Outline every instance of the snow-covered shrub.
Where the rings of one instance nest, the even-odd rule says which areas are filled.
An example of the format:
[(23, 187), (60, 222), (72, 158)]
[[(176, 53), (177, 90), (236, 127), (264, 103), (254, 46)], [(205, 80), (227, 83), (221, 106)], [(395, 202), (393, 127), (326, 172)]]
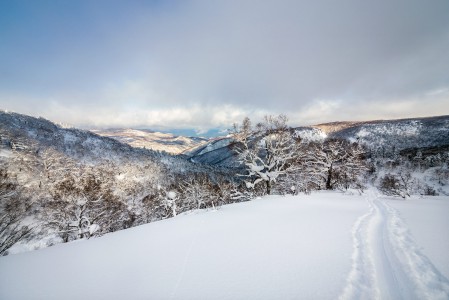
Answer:
[(230, 195), (230, 203), (235, 203), (249, 201), (258, 197), (265, 195), (266, 191), (264, 186), (260, 185), (254, 187), (250, 189), (248, 189), (245, 183), (241, 183), (240, 185), (233, 186), (232, 191)]
[(428, 185), (426, 185), (423, 189), (423, 195), (428, 196), (438, 196), (438, 194), (434, 188)]
[(436, 168), (434, 171), (434, 175), (438, 183), (443, 186), (448, 184), (449, 182), (449, 168), (445, 165), (444, 165), (439, 168)]
[(131, 222), (132, 216), (123, 202), (114, 195), (106, 178), (99, 178), (98, 174), (86, 173), (81, 176), (76, 178), (71, 174), (66, 174), (59, 182), (55, 184), (50, 192), (52, 197), (43, 205), (43, 220), (47, 226), (54, 229), (59, 235), (64, 242), (82, 238), (88, 238), (94, 235), (101, 235), (105, 233), (120, 230), (131, 226)]
[(380, 180), (379, 190), (386, 195), (395, 196), (399, 196), (403, 198), (410, 197), (413, 180), (412, 176), (411, 176), (410, 172), (402, 171), (397, 174), (385, 174)]

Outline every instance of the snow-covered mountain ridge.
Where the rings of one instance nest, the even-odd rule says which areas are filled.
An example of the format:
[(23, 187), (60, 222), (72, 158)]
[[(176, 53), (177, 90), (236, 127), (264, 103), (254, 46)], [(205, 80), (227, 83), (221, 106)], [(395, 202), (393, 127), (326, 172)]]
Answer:
[(229, 176), (227, 172), (210, 166), (193, 163), (183, 157), (141, 148), (135, 148), (111, 138), (103, 137), (88, 131), (63, 127), (44, 119), (19, 114), (0, 111), (0, 216), (0, 255), (6, 253), (12, 245), (9, 241), (20, 236), (16, 229), (27, 234), (31, 232), (21, 249), (30, 250), (76, 239), (85, 235), (99, 235), (143, 224), (166, 217), (166, 213), (170, 208), (165, 201), (170, 194), (177, 198), (183, 190), (172, 191), (182, 183), (187, 186), (186, 181), (201, 177), (203, 181), (215, 186), (226, 181)]
[(321, 124), (316, 126), (324, 131), (332, 138), (341, 138), (361, 142), (372, 148), (377, 147), (383, 147), (397, 150), (401, 150), (409, 148), (417, 148), (443, 146), (449, 144), (449, 116), (438, 116), (434, 117), (393, 120), (385, 120), (361, 122), (346, 122)]
[[(88, 162), (101, 161), (109, 159), (115, 160), (147, 158), (160, 155), (154, 151), (163, 151), (175, 154), (180, 154), (193, 162), (209, 165), (231, 167), (236, 166), (233, 148), (234, 142), (230, 136), (207, 140), (202, 138), (176, 136), (169, 134), (154, 132), (148, 130), (118, 129), (88, 131), (71, 128), (65, 128), (42, 118), (35, 118), (19, 114), (0, 111), (0, 126), (1, 143), (10, 147), (34, 148), (35, 152), (46, 147), (52, 147), (58, 149), (70, 157)], [(385, 151), (409, 151), (406, 149), (414, 149), (434, 147), (441, 147), (449, 144), (449, 116), (438, 117), (358, 122), (334, 122), (294, 128), (298, 134), (304, 141), (320, 141), (332, 138), (341, 138), (366, 144), (371, 149), (381, 149)], [(163, 161), (174, 159), (165, 155)], [(7, 155), (6, 150), (2, 151), (2, 155)]]
[[(383, 120), (360, 122), (335, 122), (327, 123), (311, 126), (296, 127), (295, 129), (298, 135), (305, 141), (322, 141), (326, 139), (338, 138), (348, 140), (352, 142), (359, 142), (364, 144), (374, 151), (397, 152), (408, 149), (438, 147), (449, 145), (449, 116), (437, 116), (437, 117), (391, 120)], [(235, 165), (234, 153), (232, 152), (233, 142), (229, 136), (212, 140), (193, 149), (185, 153), (191, 160), (206, 164), (231, 166)]]
[(90, 131), (64, 127), (42, 118), (38, 118), (16, 113), (0, 111), (0, 159), (10, 160), (14, 159), (12, 153), (20, 153), (29, 160), (41, 161), (48, 151), (70, 159), (84, 165), (104, 165), (112, 164), (117, 166), (126, 164), (141, 165), (151, 164), (167, 169), (172, 173), (195, 171), (207, 171), (207, 166), (193, 164), (182, 157), (146, 148), (134, 147), (109, 137), (101, 136)]
[(174, 154), (179, 154), (189, 149), (197, 146), (207, 141), (207, 139), (198, 137), (191, 137), (177, 136), (169, 133), (165, 133), (142, 129), (111, 129), (99, 130), (91, 130), (91, 131), (101, 136), (109, 137), (134, 147), (150, 149), (157, 151), (163, 151)]
[(109, 160), (122, 161), (120, 160), (155, 156), (155, 151), (140, 149), (135, 149), (128, 145), (119, 142), (113, 139), (97, 135), (89, 131), (81, 130), (73, 128), (65, 128), (43, 118), (36, 118), (16, 113), (0, 111), (0, 133), (1, 143), (3, 148), (17, 148), (22, 151), (38, 153), (47, 148), (52, 148), (57, 151), (74, 159), (81, 160), (88, 163), (95, 163), (100, 161)]

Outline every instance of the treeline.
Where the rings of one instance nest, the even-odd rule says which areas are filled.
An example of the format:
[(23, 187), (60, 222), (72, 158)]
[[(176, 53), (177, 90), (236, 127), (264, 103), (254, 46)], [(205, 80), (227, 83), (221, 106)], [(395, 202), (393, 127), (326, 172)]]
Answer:
[(171, 159), (163, 163), (153, 156), (143, 160), (106, 160), (91, 163), (78, 160), (52, 147), (42, 148), (22, 142), (22, 147), (10, 147), (6, 160), (2, 158), (0, 166), (1, 178), (0, 208), (2, 219), (0, 242), (1, 255), (7, 254), (9, 248), (21, 241), (45, 241), (39, 247), (96, 236), (171, 217), (190, 210), (207, 208), (216, 209), (225, 204), (246, 201), (259, 196), (272, 193), (280, 194), (309, 192), (315, 189), (332, 189), (363, 188), (359, 177), (366, 169), (363, 157), (364, 150), (360, 145), (336, 140), (319, 143), (306, 143), (287, 125), (284, 116), (266, 118), (265, 122), (252, 127), (247, 118), (240, 130), (234, 132), (235, 143), (231, 146), (241, 164), (241, 169), (219, 170), (204, 166), (199, 167), (184, 160)]
[(390, 152), (386, 152), (381, 148), (371, 152), (370, 157), (371, 180), (373, 184), (377, 186), (380, 191), (386, 195), (395, 196), (406, 198), (412, 195), (434, 196), (441, 195), (449, 195), (449, 144), (448, 146), (406, 149), (399, 151), (394, 150)]
[(413, 194), (434, 195), (445, 192), (442, 188), (449, 180), (449, 155), (445, 148), (439, 150), (387, 151), (381, 147), (369, 149), (358, 143), (345, 140), (329, 139), (322, 141), (310, 141), (302, 139), (295, 130), (287, 125), (287, 117), (281, 116), (266, 116), (264, 121), (255, 125), (247, 118), (239, 125), (235, 125), (232, 132), (234, 143), (229, 145), (241, 167), (234, 169), (220, 169), (191, 163), (184, 159), (161, 155), (157, 156), (122, 157), (118, 160), (106, 159), (97, 161), (79, 160), (76, 155), (69, 156), (58, 148), (46, 147), (42, 148), (25, 140), (18, 143), (2, 145), (0, 156), (0, 255), (5, 255), (11, 247), (20, 242), (32, 244), (39, 240), (44, 241), (37, 247), (43, 247), (58, 243), (93, 237), (170, 217), (195, 209), (217, 209), (222, 205), (244, 201), (268, 194), (288, 194), (309, 193), (315, 190), (356, 190), (361, 193), (369, 183), (375, 185), (385, 194), (406, 197)]
[(366, 158), (366, 150), (362, 145), (344, 140), (332, 139), (321, 142), (311, 142), (302, 140), (295, 130), (287, 125), (287, 116), (281, 115), (279, 116), (266, 116), (263, 122), (252, 126), (250, 119), (246, 118), (240, 126), (234, 125), (234, 135), (236, 142), (234, 149), (238, 155), (238, 159), (244, 167), (244, 174), (240, 175), (249, 189), (261, 189), (260, 193), (269, 194), (273, 192), (282, 194), (303, 192), (307, 193), (314, 190), (350, 189), (348, 188), (363, 189), (363, 176), (368, 169)]
[[(239, 186), (229, 174), (205, 168), (186, 169), (186, 164), (175, 165), (176, 159), (168, 165), (150, 161), (121, 163), (105, 162), (89, 165), (80, 163), (49, 147), (37, 154), (21, 150), (11, 150), (9, 160), (1, 160), (0, 167), (0, 255), (5, 255), (12, 246), (21, 241), (35, 241), (41, 239), (45, 241), (43, 247), (58, 243), (97, 236), (142, 224), (171, 217), (189, 210), (203, 208), (216, 208), (224, 204), (241, 201), (232, 197), (232, 191)], [(169, 169), (178, 169), (176, 173)]]

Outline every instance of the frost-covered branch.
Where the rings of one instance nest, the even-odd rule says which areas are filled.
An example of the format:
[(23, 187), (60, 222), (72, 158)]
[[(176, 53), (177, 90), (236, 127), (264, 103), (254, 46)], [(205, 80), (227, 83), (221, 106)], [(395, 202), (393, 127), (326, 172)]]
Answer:
[(285, 116), (281, 115), (276, 117), (270, 116), (266, 116), (263, 123), (257, 124), (255, 128), (252, 128), (250, 120), (246, 117), (241, 127), (234, 135), (239, 145), (235, 150), (238, 156), (239, 161), (245, 166), (246, 174), (240, 175), (248, 178), (245, 181), (247, 188), (253, 188), (260, 183), (265, 183), (267, 195), (271, 193), (271, 187), (282, 177), (297, 170), (297, 166), (294, 162), (298, 155), (299, 151), (299, 137), (296, 136), (293, 129), (289, 128), (286, 123), (287, 119)]

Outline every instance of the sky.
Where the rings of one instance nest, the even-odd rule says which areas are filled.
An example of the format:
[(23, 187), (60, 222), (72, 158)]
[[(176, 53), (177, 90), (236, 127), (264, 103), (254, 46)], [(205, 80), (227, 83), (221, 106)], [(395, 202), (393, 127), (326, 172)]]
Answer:
[(320, 0), (314, 1), (290, 0), (256, 1), (242, 0), (122, 1), (108, 0), (84, 1), (60, 0), (18, 1), (0, 0), (0, 109), (43, 117), (54, 121), (84, 128), (122, 127), (162, 129), (193, 129), (199, 132), (220, 128), (229, 128), (247, 116), (256, 121), (268, 114), (287, 114), (291, 125), (307, 125), (333, 121), (404, 118), (449, 114), (449, 0), (383, 0), (371, 1), (349, 0)]

